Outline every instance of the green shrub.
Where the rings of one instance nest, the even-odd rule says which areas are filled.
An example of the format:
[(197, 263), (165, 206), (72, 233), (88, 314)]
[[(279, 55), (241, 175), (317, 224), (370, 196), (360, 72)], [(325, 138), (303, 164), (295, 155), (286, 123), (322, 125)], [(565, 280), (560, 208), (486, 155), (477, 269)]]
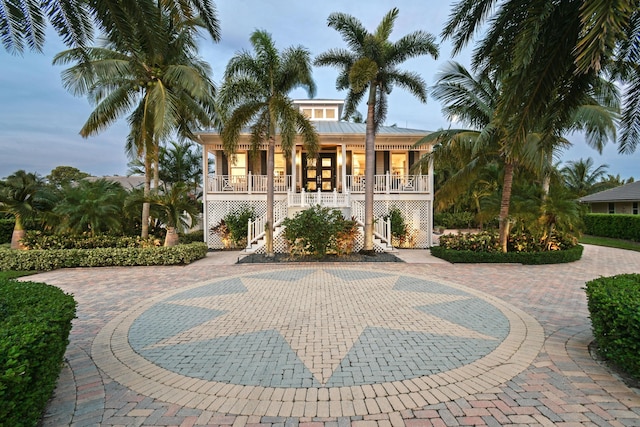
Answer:
[(255, 209), (248, 205), (243, 205), (227, 214), (217, 225), (212, 228), (212, 231), (220, 236), (226, 247), (245, 247), (247, 243), (246, 241), (248, 233), (248, 221), (256, 219)]
[(204, 231), (202, 230), (197, 230), (199, 231), (195, 231), (188, 233), (180, 234), (179, 238), (179, 242), (182, 244), (187, 244), (197, 242), (204, 242)]
[(48, 234), (41, 231), (27, 231), (22, 241), (25, 246), (30, 249), (42, 249), (46, 250), (53, 249), (84, 249), (107, 248), (138, 248), (158, 246), (162, 245), (162, 240), (152, 237), (144, 239), (138, 236), (123, 236), (99, 234), (95, 235), (85, 234), (76, 235), (70, 234)]
[(9, 426), (36, 426), (53, 391), (61, 368), (71, 326), (71, 322), (75, 315), (76, 304), (72, 296), (64, 293), (59, 289), (42, 283), (18, 282), (11, 280), (0, 280), (0, 425)]
[(400, 241), (404, 240), (408, 233), (408, 229), (401, 211), (398, 207), (393, 206), (386, 215), (382, 216), (385, 221), (391, 220), (391, 229), (392, 237)]
[(593, 332), (600, 354), (607, 359), (636, 378), (640, 380), (640, 274), (626, 274), (610, 277), (602, 277), (586, 283), (586, 291)]
[(640, 241), (640, 215), (604, 214), (587, 214), (584, 219), (585, 229), (585, 234), (589, 235), (635, 241)]
[(0, 219), (0, 244), (5, 243), (10, 243), (12, 236), (13, 231), (15, 224), (15, 219)]
[[(551, 238), (547, 240), (535, 237), (528, 233), (521, 230), (514, 230), (510, 233), (507, 245), (508, 252), (539, 252), (565, 250), (575, 246), (578, 240), (572, 235), (557, 232), (553, 234)], [(489, 230), (476, 233), (460, 233), (440, 236), (439, 240), (440, 246), (448, 249), (481, 252), (500, 253), (501, 249), (499, 241), (499, 236), (496, 230)]]
[(434, 225), (446, 228), (447, 229), (459, 229), (474, 228), (478, 226), (477, 222), (473, 213), (469, 212), (458, 212), (454, 213), (446, 212), (442, 212), (434, 214)]
[[(284, 236), (288, 243), (292, 254), (300, 256), (309, 255), (321, 257), (332, 251), (342, 254), (350, 253), (353, 249), (353, 241), (355, 241), (356, 226), (354, 221), (344, 219), (342, 213), (338, 210), (317, 205), (300, 212), (293, 218), (287, 218), (282, 222), (285, 229)], [(336, 243), (339, 239), (340, 247), (336, 249)], [(352, 242), (347, 242), (347, 238), (354, 238)]]
[(582, 245), (577, 245), (568, 249), (551, 251), (531, 252), (506, 252), (508, 253), (450, 249), (440, 246), (435, 246), (431, 248), (431, 254), (437, 257), (453, 263), (517, 263), (531, 265), (548, 264), (565, 263), (577, 261), (581, 258), (583, 250)]
[(208, 249), (204, 241), (185, 245), (179, 245), (172, 247), (124, 248), (70, 249), (34, 250), (23, 251), (9, 250), (0, 250), (0, 270), (27, 270), (46, 271), (60, 268), (81, 267), (126, 266), (142, 266), (188, 264), (194, 261), (205, 257)]

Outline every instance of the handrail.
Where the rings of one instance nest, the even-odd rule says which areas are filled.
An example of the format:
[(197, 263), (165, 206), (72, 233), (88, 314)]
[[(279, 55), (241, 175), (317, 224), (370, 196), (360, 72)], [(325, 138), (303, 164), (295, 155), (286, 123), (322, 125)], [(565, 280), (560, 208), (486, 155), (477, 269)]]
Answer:
[[(250, 219), (248, 220), (247, 239), (247, 247), (249, 247), (256, 241), (263, 237), (266, 233), (265, 226), (266, 228), (266, 213), (253, 221)], [(274, 228), (282, 223), (287, 216), (287, 207), (281, 203), (274, 205)]]

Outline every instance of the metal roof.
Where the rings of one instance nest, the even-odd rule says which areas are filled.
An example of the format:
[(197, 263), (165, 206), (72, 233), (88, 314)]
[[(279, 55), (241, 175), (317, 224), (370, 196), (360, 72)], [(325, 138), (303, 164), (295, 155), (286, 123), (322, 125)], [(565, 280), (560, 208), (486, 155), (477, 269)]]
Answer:
[(629, 183), (615, 188), (588, 195), (579, 199), (582, 203), (603, 202), (612, 202), (635, 201), (640, 201), (640, 181)]
[[(319, 134), (358, 134), (365, 135), (366, 131), (366, 123), (356, 123), (341, 121), (314, 121), (313, 123)], [(429, 131), (423, 130), (404, 128), (393, 126), (380, 126), (376, 135), (425, 135), (429, 133)]]

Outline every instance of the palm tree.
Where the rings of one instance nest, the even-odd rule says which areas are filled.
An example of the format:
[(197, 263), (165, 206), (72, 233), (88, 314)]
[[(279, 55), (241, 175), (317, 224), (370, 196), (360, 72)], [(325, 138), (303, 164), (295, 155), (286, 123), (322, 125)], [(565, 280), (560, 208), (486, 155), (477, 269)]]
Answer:
[(213, 3), (209, 0), (141, 0), (125, 2), (114, 0), (0, 0), (0, 39), (7, 52), (23, 53), (25, 45), (32, 50), (41, 51), (45, 40), (45, 30), (49, 22), (68, 46), (83, 47), (93, 40), (93, 23), (97, 32), (111, 38), (120, 34), (134, 32), (136, 26), (147, 23), (147, 18), (153, 11), (160, 4), (174, 15), (190, 19), (200, 16), (206, 29), (214, 40), (218, 40), (220, 31)]
[(14, 216), (15, 223), (11, 241), (11, 249), (23, 249), (21, 242), (25, 234), (24, 225), (25, 219), (33, 216), (38, 209), (38, 205), (41, 195), (44, 183), (42, 179), (34, 173), (28, 173), (23, 170), (19, 170), (7, 177), (4, 181), (0, 181), (0, 211)]
[(193, 144), (187, 141), (180, 143), (171, 140), (169, 147), (165, 146), (160, 147), (159, 170), (160, 179), (166, 183), (174, 183), (183, 182), (195, 189), (200, 181), (200, 176), (202, 172), (202, 159), (201, 148), (194, 148)]
[(188, 188), (185, 183), (180, 182), (173, 185), (169, 188), (163, 188), (160, 192), (152, 194), (147, 200), (151, 205), (155, 215), (165, 226), (166, 232), (164, 246), (174, 246), (178, 244), (179, 240), (179, 233), (182, 232), (197, 221), (200, 208), (190, 196)]
[(99, 233), (118, 233), (122, 231), (122, 213), (127, 191), (118, 183), (110, 182), (104, 179), (99, 179), (94, 181), (82, 180), (74, 185), (68, 185), (63, 188), (61, 200), (53, 209), (53, 213), (59, 217), (58, 231), (69, 231), (75, 233), (88, 233), (92, 235)]
[(595, 167), (593, 159), (590, 157), (586, 159), (580, 159), (576, 161), (569, 161), (566, 166), (562, 168), (561, 172), (564, 178), (565, 185), (570, 192), (576, 197), (582, 197), (595, 192), (599, 191), (605, 187), (601, 187), (602, 180), (607, 176), (608, 165), (604, 164)]
[(369, 33), (358, 19), (343, 13), (332, 13), (328, 19), (328, 25), (339, 32), (349, 49), (332, 49), (319, 55), (315, 61), (315, 65), (324, 66), (334, 66), (340, 69), (336, 84), (338, 90), (348, 90), (345, 104), (344, 117), (348, 119), (355, 114), (357, 106), (367, 93), (367, 106), (365, 150), (365, 201), (364, 251), (373, 252), (373, 216), (375, 168), (375, 138), (378, 127), (385, 121), (387, 110), (387, 97), (394, 86), (402, 87), (423, 102), (427, 100), (426, 86), (424, 80), (416, 73), (401, 70), (397, 67), (406, 60), (424, 55), (431, 55), (435, 60), (439, 54), (434, 35), (421, 31), (415, 31), (392, 43), (389, 39), (399, 12), (398, 8), (393, 8), (384, 17), (374, 33)]
[(304, 88), (310, 97), (315, 96), (315, 84), (312, 78), (312, 70), (309, 51), (301, 46), (293, 46), (279, 52), (275, 46), (270, 34), (262, 30), (255, 30), (250, 38), (254, 53), (243, 51), (235, 55), (226, 66), (224, 85), (221, 90), (222, 103), (229, 116), (222, 130), (222, 137), (226, 153), (232, 155), (236, 152), (240, 133), (246, 126), (250, 126), (252, 145), (256, 150), (263, 141), (268, 143), (267, 160), (267, 204), (265, 234), (267, 256), (273, 256), (274, 198), (274, 158), (276, 138), (279, 134), (281, 148), (285, 156), (289, 158), (297, 133), (301, 135), (309, 156), (314, 157), (317, 149), (318, 137), (315, 128), (306, 116), (296, 109), (288, 95), (293, 90), (299, 87)]
[[(98, 104), (79, 133), (84, 137), (97, 134), (129, 111), (128, 121), (131, 128), (126, 147), (131, 156), (143, 158), (145, 166), (145, 196), (150, 194), (152, 169), (157, 189), (159, 180), (157, 164), (153, 170), (152, 164), (157, 163), (160, 142), (176, 132), (181, 138), (194, 139), (192, 128), (199, 126), (211, 126), (215, 117), (214, 86), (209, 77), (211, 71), (209, 65), (198, 57), (195, 33), (202, 24), (199, 20), (185, 19), (172, 15), (171, 11), (159, 6), (148, 20), (154, 24), (146, 28), (144, 21), (131, 33), (115, 35), (102, 47), (68, 50), (57, 55), (54, 60), (54, 64), (78, 63), (62, 73), (64, 86), (76, 95), (86, 95)], [(144, 203), (142, 217), (142, 237), (148, 237), (149, 203)], [(151, 33), (151, 29), (159, 29), (163, 31)]]
[(580, 97), (585, 86), (597, 74), (616, 65), (617, 77), (624, 83), (628, 83), (624, 107), (622, 112), (620, 150), (629, 153), (634, 152), (640, 133), (640, 74), (637, 67), (640, 62), (640, 0), (623, 0), (619, 2), (571, 0), (552, 2), (545, 0), (508, 0), (500, 3), (496, 0), (461, 0), (452, 7), (453, 12), (443, 32), (443, 36), (454, 40), (454, 53), (458, 52), (472, 39), (483, 22), (490, 21), (488, 29), (474, 51), (473, 64), (475, 69), (484, 70), (490, 69), (502, 76), (504, 96), (497, 110), (497, 117), (507, 127), (510, 139), (520, 141), (547, 111), (556, 111), (568, 116), (582, 103)]
[(548, 152), (552, 156), (557, 148), (568, 143), (562, 135), (566, 132), (585, 129), (589, 143), (600, 149), (606, 139), (615, 135), (615, 117), (610, 108), (601, 106), (598, 101), (608, 102), (614, 109), (616, 104), (610, 85), (605, 85), (597, 79), (583, 90), (583, 95), (579, 97), (585, 104), (573, 109), (572, 114), (557, 111), (541, 116), (538, 123), (516, 143), (511, 137), (507, 126), (497, 118), (499, 106), (504, 94), (504, 87), (496, 74), (482, 73), (476, 77), (459, 64), (452, 62), (444, 68), (432, 92), (433, 96), (444, 103), (443, 113), (448, 117), (469, 125), (471, 129), (451, 129), (435, 132), (416, 142), (417, 146), (433, 142), (440, 142), (431, 156), (436, 159), (459, 159), (461, 167), (440, 190), (439, 200), (453, 200), (468, 188), (469, 184), (475, 181), (486, 166), (495, 162), (503, 168), (502, 192), (500, 206), (500, 241), (502, 249), (506, 252), (509, 232), (509, 212), (513, 182), (516, 168), (524, 168), (536, 173), (541, 171), (547, 176)]

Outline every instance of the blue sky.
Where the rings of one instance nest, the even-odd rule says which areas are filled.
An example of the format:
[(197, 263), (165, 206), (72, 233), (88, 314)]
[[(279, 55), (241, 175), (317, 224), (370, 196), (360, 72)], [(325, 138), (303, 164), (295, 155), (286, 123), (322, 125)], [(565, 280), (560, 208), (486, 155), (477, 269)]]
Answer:
[[(0, 179), (20, 169), (46, 175), (56, 166), (69, 165), (94, 175), (126, 175), (127, 161), (124, 151), (127, 128), (124, 118), (99, 135), (84, 139), (77, 134), (93, 108), (87, 99), (74, 97), (62, 87), (60, 73), (65, 68), (51, 65), (53, 56), (66, 48), (53, 33), (48, 37), (43, 54), (26, 52), (21, 56), (13, 56), (0, 49)], [(200, 55), (212, 65), (214, 82), (219, 82), (228, 61), (238, 50), (250, 48), (248, 39), (253, 29), (264, 29), (270, 32), (279, 49), (293, 45), (304, 45), (315, 55), (334, 47), (343, 47), (344, 43), (337, 32), (326, 25), (327, 16), (333, 12), (344, 12), (357, 17), (369, 30), (373, 30), (391, 7), (390, 2), (381, 0), (356, 0), (349, 2), (330, 0), (312, 3), (289, 0), (262, 1), (258, 0), (216, 1), (223, 39), (217, 45), (205, 37), (201, 42)], [(441, 114), (439, 103), (431, 98), (424, 105), (398, 87), (389, 97), (389, 110), (386, 123), (405, 127), (434, 130), (450, 125)], [(416, 30), (426, 30), (438, 37), (454, 2), (431, 2), (407, 0), (396, 3), (400, 11), (391, 40)], [(566, 161), (592, 157), (596, 165), (609, 164), (609, 173), (626, 178), (633, 176), (640, 179), (640, 171), (637, 165), (640, 152), (630, 155), (618, 155), (616, 144), (609, 144), (601, 155), (585, 145), (580, 134), (569, 138), (575, 145), (563, 154), (561, 160)], [(437, 60), (425, 57), (408, 61), (403, 68), (419, 72), (430, 86), (434, 83), (438, 70), (451, 59), (449, 43), (440, 43), (440, 55)], [(318, 98), (344, 98), (345, 93), (335, 90), (336, 69), (314, 68)], [(470, 49), (452, 59), (468, 67)], [(293, 98), (305, 98), (305, 92), (292, 93)]]

